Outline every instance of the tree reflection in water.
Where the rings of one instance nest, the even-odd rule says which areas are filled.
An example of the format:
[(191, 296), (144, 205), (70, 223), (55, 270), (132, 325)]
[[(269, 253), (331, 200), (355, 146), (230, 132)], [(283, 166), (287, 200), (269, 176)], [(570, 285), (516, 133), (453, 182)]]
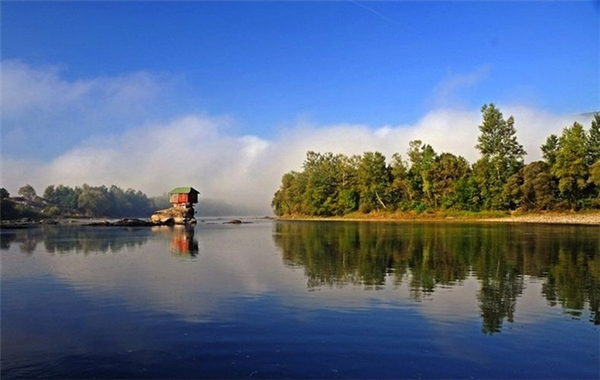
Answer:
[(19, 250), (26, 254), (33, 254), (37, 248), (38, 244), (43, 243), (46, 252), (54, 254), (69, 254), (76, 253), (91, 254), (111, 252), (118, 252), (125, 249), (138, 248), (146, 244), (153, 234), (161, 234), (171, 240), (170, 249), (174, 255), (194, 257), (198, 255), (199, 249), (198, 241), (194, 237), (195, 226), (175, 225), (177, 226), (137, 227), (103, 226), (85, 227), (45, 226), (41, 228), (2, 231), (0, 235), (0, 249), (8, 250), (12, 244), (19, 244)]
[[(3, 231), (0, 235), (1, 249), (9, 249), (11, 244), (17, 243), (21, 252), (28, 254), (34, 253), (39, 243), (43, 243), (46, 252), (56, 254), (79, 253), (87, 254), (94, 253), (118, 252), (124, 249), (140, 247), (146, 243), (151, 233), (148, 228), (110, 227), (55, 226), (43, 226), (45, 227)], [(128, 230), (126, 234), (122, 232)]]
[(587, 307), (591, 312), (591, 322), (599, 325), (600, 283), (600, 238), (597, 227), (499, 224), (423, 223), (341, 222), (282, 222), (275, 225), (274, 238), (276, 245), (281, 249), (284, 263), (289, 266), (304, 267), (308, 287), (359, 285), (372, 289), (381, 288), (390, 277), (396, 285), (409, 281), (412, 299), (419, 301), (423, 296), (433, 292), (439, 286), (452, 286), (473, 276), (479, 281), (478, 302), (483, 323), (483, 332), (490, 334), (500, 331), (503, 321), (513, 322), (517, 298), (523, 293), (525, 276), (543, 279), (543, 295), (551, 305), (560, 304), (569, 314), (578, 315)]

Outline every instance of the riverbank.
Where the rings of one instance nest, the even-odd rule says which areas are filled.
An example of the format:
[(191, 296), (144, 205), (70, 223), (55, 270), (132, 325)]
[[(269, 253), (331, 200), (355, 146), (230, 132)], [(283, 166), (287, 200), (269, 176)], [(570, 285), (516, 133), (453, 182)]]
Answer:
[[(515, 213), (493, 212), (471, 213), (444, 213), (438, 212), (417, 214), (413, 212), (401, 213), (373, 213), (367, 214), (357, 213), (336, 217), (318, 217), (302, 215), (274, 218), (275, 220), (292, 221), (333, 221), (400, 222), (404, 221), (419, 222), (479, 222), (512, 223), (564, 224), (579, 225), (600, 225), (600, 211), (579, 212)], [(145, 220), (133, 219), (125, 219), (109, 222), (103, 219), (92, 219), (67, 218), (63, 219), (50, 219), (34, 220), (30, 219), (12, 220), (1, 220), (0, 228), (27, 228), (45, 225), (100, 226), (114, 225), (119, 226), (150, 226), (155, 224)], [(235, 224), (240, 223), (246, 223), (235, 219), (225, 223)]]
[(163, 225), (164, 224), (149, 222), (151, 221), (135, 218), (126, 218), (118, 220), (109, 221), (105, 219), (73, 218), (43, 219), (37, 219), (23, 218), (16, 220), (2, 220), (0, 223), (0, 228), (13, 229), (19, 229), (51, 225), (72, 226), (89, 226), (96, 227), (109, 226), (132, 227), (139, 227)]
[(469, 213), (461, 214), (425, 213), (390, 213), (360, 214), (356, 213), (345, 216), (337, 217), (321, 217), (299, 216), (277, 218), (278, 220), (301, 221), (364, 221), (375, 222), (379, 221), (386, 222), (392, 221), (437, 222), (483, 222), (506, 223), (527, 223), (550, 224), (593, 225), (600, 225), (600, 211), (588, 211), (584, 212), (560, 212), (538, 213)]

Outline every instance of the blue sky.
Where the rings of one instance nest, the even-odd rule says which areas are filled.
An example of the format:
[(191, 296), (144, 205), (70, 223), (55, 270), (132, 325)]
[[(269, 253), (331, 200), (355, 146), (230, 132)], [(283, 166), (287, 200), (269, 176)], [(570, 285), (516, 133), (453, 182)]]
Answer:
[[(306, 149), (362, 153), (370, 149), (406, 152), (408, 138), (439, 142), (439, 149), (461, 154), (473, 161), (476, 157), (472, 140), (446, 145), (440, 123), (450, 120), (449, 130), (457, 136), (477, 136), (478, 111), (483, 104), (494, 102), (506, 113), (515, 114), (517, 131), (522, 130), (524, 143), (531, 146), (530, 159), (540, 156), (536, 149), (550, 133), (557, 133), (578, 114), (600, 110), (600, 2), (411, 2), (407, 1), (255, 2), (1, 2), (2, 115), (1, 136), (2, 140), (3, 186), (13, 187), (37, 180), (41, 188), (63, 180), (95, 182), (98, 172), (67, 179), (65, 167), (54, 175), (28, 179), (21, 172), (29, 165), (44, 163), (53, 167), (89, 149), (111, 149), (131, 133), (148, 134), (150, 130), (167, 131), (190, 117), (212, 129), (212, 136), (237, 151), (246, 146), (259, 160), (266, 151), (297, 152), (292, 159), (268, 156), (286, 164), (281, 170), (299, 169)], [(103, 180), (119, 180), (152, 193), (164, 185), (106, 174)], [(396, 146), (378, 145), (391, 132), (399, 136)], [(338, 136), (344, 140), (365, 134), (359, 141), (340, 146)], [(208, 152), (213, 150), (202, 137), (195, 145)], [(212, 173), (199, 170), (196, 174), (204, 184)], [(333, 135), (332, 145), (323, 145), (329, 133)], [(18, 174), (8, 167), (20, 167)]]

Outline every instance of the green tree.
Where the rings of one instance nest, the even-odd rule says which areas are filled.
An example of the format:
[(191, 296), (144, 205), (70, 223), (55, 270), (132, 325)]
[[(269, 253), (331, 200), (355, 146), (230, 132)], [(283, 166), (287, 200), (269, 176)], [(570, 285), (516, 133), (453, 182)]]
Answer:
[(550, 170), (546, 162), (540, 161), (536, 161), (527, 165), (517, 173), (510, 177), (504, 189), (504, 196), (507, 204), (514, 208), (521, 208), (525, 210), (546, 210), (550, 209), (555, 201), (557, 193), (557, 189), (556, 182), (550, 173)]
[(596, 161), (600, 160), (600, 113), (596, 113), (591, 123), (591, 126), (589, 131), (587, 147), (588, 153), (588, 157), (587, 161), (588, 165), (593, 165)]
[(495, 168), (500, 176), (500, 170), (507, 169), (514, 173), (522, 166), (524, 157), (526, 153), (522, 146), (517, 142), (516, 133), (514, 126), (514, 119), (512, 115), (506, 120), (504, 120), (502, 113), (494, 104), (487, 104), (482, 107), (483, 124), (479, 126), (480, 133), (476, 147), (482, 155), (498, 160), (498, 164)]
[(272, 208), (277, 216), (300, 214), (304, 213), (304, 207), (303, 200), (307, 182), (307, 177), (304, 172), (301, 173), (292, 171), (283, 175), (280, 188), (276, 192), (272, 202)]
[(559, 148), (556, 155), (556, 161), (551, 170), (552, 174), (558, 179), (558, 187), (561, 195), (571, 207), (579, 207), (578, 202), (582, 199), (588, 185), (589, 167), (586, 161), (589, 159), (588, 152), (588, 141), (586, 132), (580, 123), (576, 122), (571, 126), (563, 129), (562, 134), (559, 139)]
[(141, 191), (128, 188), (125, 193), (128, 200), (132, 206), (132, 212), (124, 216), (136, 216), (148, 215), (154, 211), (153, 203), (148, 197), (148, 196)]
[(443, 153), (436, 157), (426, 176), (428, 180), (426, 183), (431, 183), (428, 187), (428, 191), (435, 207), (437, 208), (441, 206), (445, 208), (452, 208), (457, 202), (455, 194), (458, 181), (464, 180), (470, 174), (470, 167), (468, 161), (461, 156), (456, 156), (450, 153)]
[(107, 215), (116, 216), (121, 216), (125, 215), (132, 216), (133, 206), (124, 191), (120, 188), (112, 184), (108, 191), (109, 193), (110, 205), (107, 211)]
[(526, 207), (538, 210), (547, 210), (551, 208), (555, 201), (557, 193), (557, 187), (556, 182), (552, 177), (550, 173), (550, 169), (547, 164), (541, 161), (537, 161), (526, 165), (523, 169), (523, 175), (524, 179), (522, 188), (523, 188), (524, 199), (523, 200), (528, 206)]
[(74, 189), (68, 186), (61, 185), (55, 186), (51, 185), (46, 188), (44, 192), (43, 196), (45, 200), (51, 203), (59, 206), (64, 209), (75, 210), (78, 206), (78, 198), (81, 192), (81, 189), (77, 187)]
[(542, 151), (544, 160), (550, 168), (555, 164), (557, 152), (559, 148), (559, 142), (558, 138), (555, 134), (551, 134), (547, 139), (544, 145), (540, 147)]
[(337, 158), (335, 162), (337, 169), (337, 188), (338, 199), (336, 203), (335, 212), (336, 215), (343, 215), (358, 210), (359, 204), (359, 191), (357, 185), (358, 165), (361, 160), (360, 156), (355, 155), (350, 157), (347, 157), (343, 155), (337, 155)]
[(53, 185), (49, 185), (51, 186), (47, 186), (45, 190), (44, 189), (43, 198), (47, 201), (52, 203), (57, 203), (55, 202), (54, 202), (55, 194), (55, 186)]
[(360, 199), (359, 210), (363, 212), (367, 213), (373, 210), (388, 209), (388, 201), (386, 197), (387, 191), (390, 185), (390, 173), (386, 163), (386, 158), (381, 152), (365, 152), (358, 164), (357, 173), (357, 185)]
[(96, 187), (92, 187), (86, 184), (84, 184), (81, 192), (78, 198), (78, 208), (82, 210), (86, 215), (94, 217), (100, 217), (105, 216), (111, 205), (111, 201), (108, 190), (105, 186)]
[[(501, 197), (505, 183), (500, 183), (495, 176), (495, 170), (489, 157), (482, 157), (473, 165), (470, 180), (467, 187), (471, 196), (470, 200), (471, 204), (471, 210), (492, 209), (498, 209), (503, 204)], [(463, 196), (463, 205), (465, 200)]]
[(0, 215), (2, 219), (12, 219), (16, 217), (14, 210), (15, 210), (15, 203), (10, 200), (10, 195), (8, 191), (4, 188), (0, 188)]
[(600, 208), (600, 113), (596, 113), (592, 121), (588, 139), (588, 164), (590, 165), (588, 183), (590, 186), (589, 190), (590, 206), (597, 208)]
[(590, 167), (590, 171), (589, 175), (588, 182), (600, 187), (600, 160), (598, 160)]
[(153, 206), (152, 202), (143, 192), (129, 188), (125, 191), (114, 185), (112, 185), (108, 191), (110, 200), (110, 207), (107, 211), (107, 215), (117, 217), (127, 217), (147, 215), (153, 211)]
[(327, 216), (334, 215), (338, 196), (337, 192), (338, 188), (336, 168), (337, 168), (336, 157), (331, 153), (327, 153), (323, 154), (309, 151), (304, 164), (304, 170), (308, 178), (306, 189), (304, 196), (304, 203), (307, 207), (308, 213), (312, 215)]
[(469, 175), (464, 178), (457, 180), (455, 186), (455, 190), (453, 195), (454, 201), (452, 208), (459, 210), (478, 211), (481, 209), (481, 202), (478, 185), (474, 178), (474, 171), (472, 167)]
[(423, 144), (421, 140), (414, 140), (409, 142), (409, 147), (407, 154), (411, 165), (408, 172), (408, 178), (411, 184), (411, 195), (414, 205), (421, 207), (426, 203), (432, 204), (432, 184), (430, 176), (430, 170), (437, 156), (433, 148), (428, 144)]
[(408, 177), (408, 173), (407, 164), (402, 159), (401, 154), (396, 153), (392, 156), (392, 160), (390, 165), (391, 181), (388, 192), (390, 200), (395, 207), (400, 207), (401, 209), (405, 209), (409, 207), (412, 200), (411, 184)]
[(26, 198), (31, 199), (35, 198), (37, 195), (35, 190), (31, 185), (27, 184), (18, 189), (18, 194)]
[[(480, 152), (482, 157), (478, 162), (479, 175), (476, 177), (482, 197), (482, 204), (485, 209), (502, 209), (506, 207), (503, 203), (502, 194), (504, 185), (510, 177), (524, 166), (524, 157), (526, 153), (522, 146), (518, 143), (514, 126), (514, 119), (511, 115), (506, 121), (500, 110), (493, 104), (485, 105), (481, 108), (483, 121), (479, 127), (480, 133), (476, 147)], [(482, 174), (488, 177), (483, 178)]]

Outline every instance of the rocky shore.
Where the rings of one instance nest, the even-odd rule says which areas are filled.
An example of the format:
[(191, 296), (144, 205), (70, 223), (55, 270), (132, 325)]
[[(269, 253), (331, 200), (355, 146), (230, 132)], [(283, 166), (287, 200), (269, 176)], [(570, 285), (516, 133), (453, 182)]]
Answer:
[(72, 226), (82, 226), (103, 227), (110, 226), (133, 227), (141, 227), (167, 225), (171, 225), (175, 223), (169, 221), (165, 222), (154, 222), (149, 220), (134, 218), (128, 218), (112, 221), (101, 219), (96, 220), (79, 218), (75, 219), (70, 218), (66, 219), (39, 219), (39, 220), (24, 218), (25, 219), (11, 220), (2, 220), (0, 224), (0, 228), (13, 229), (19, 229), (51, 225)]
[[(101, 227), (108, 227), (112, 226), (121, 227), (146, 227), (172, 225), (176, 224), (195, 225), (197, 220), (193, 219), (192, 223), (184, 219), (184, 223), (178, 223), (171, 218), (167, 218), (163, 220), (154, 219), (122, 218), (124, 219), (110, 221), (105, 219), (66, 218), (50, 219), (40, 219), (38, 220), (27, 218), (15, 220), (1, 220), (0, 224), (0, 228), (7, 229), (21, 229), (45, 226), (53, 225), (68, 226)], [(242, 224), (249, 224), (253, 222), (236, 218), (231, 220), (218, 222), (222, 224), (231, 224), (235, 225)], [(269, 216), (264, 218), (271, 219)]]
[[(581, 213), (535, 213), (508, 215), (504, 217), (448, 216), (438, 216), (434, 215), (420, 216), (411, 215), (373, 216), (366, 215), (360, 218), (346, 217), (314, 217), (276, 218), (276, 220), (311, 221), (364, 221), (369, 222), (388, 221), (441, 222), (476, 222), (511, 223), (563, 224), (574, 225), (593, 225), (600, 226), (600, 212), (585, 212)], [(67, 218), (69, 219), (51, 219), (35, 220), (31, 219), (9, 220), (1, 220), (0, 228), (27, 228), (47, 225), (82, 226), (119, 226), (138, 227), (171, 224), (171, 221), (166, 222), (129, 218), (114, 221), (100, 220), (78, 219)], [(236, 219), (221, 223), (228, 224), (238, 224), (249, 223)]]

